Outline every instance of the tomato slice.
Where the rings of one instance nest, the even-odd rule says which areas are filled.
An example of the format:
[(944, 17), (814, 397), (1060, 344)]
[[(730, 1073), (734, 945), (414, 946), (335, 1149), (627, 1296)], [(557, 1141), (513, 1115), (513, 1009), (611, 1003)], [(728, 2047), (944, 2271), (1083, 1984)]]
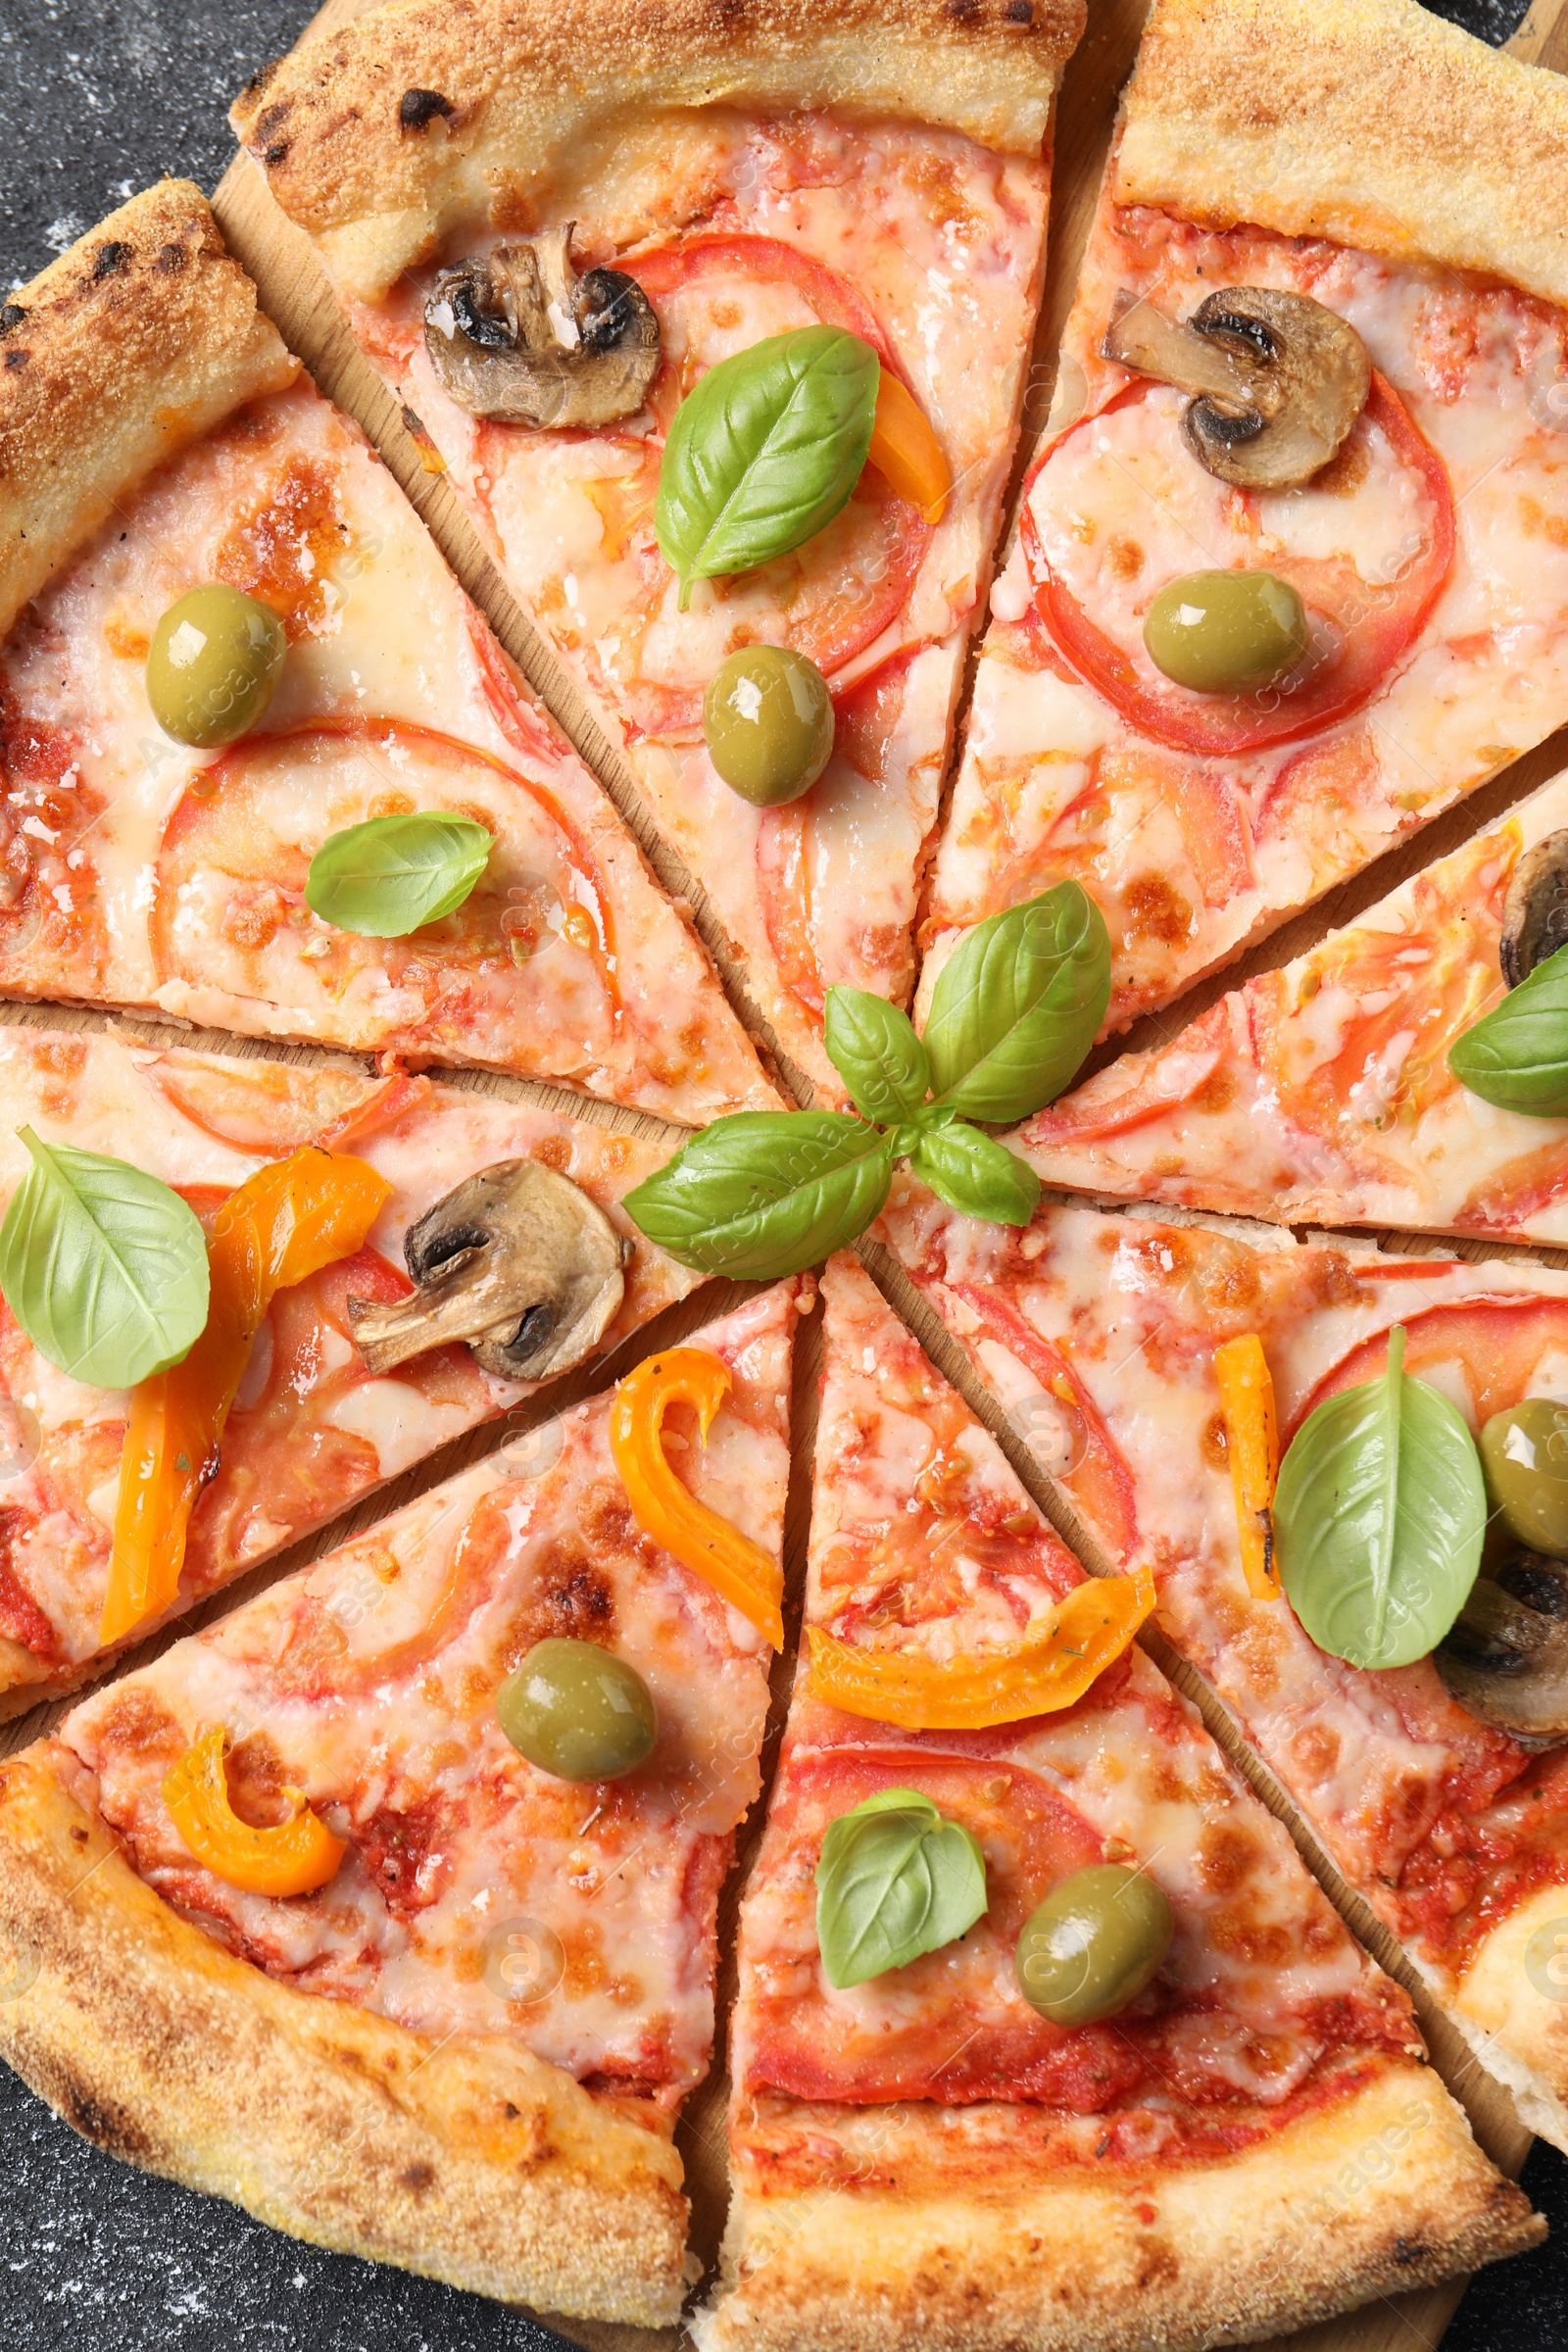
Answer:
[(1128, 1133), (1190, 1103), (1225, 1065), (1232, 1046), (1228, 1006), (1223, 999), (1191, 1024), (1172, 1046), (1142, 1054), (1123, 1056), (1082, 1087), (1036, 1114), (1024, 1131), (1029, 1148), (1077, 1145)]
[(1454, 1216), (1456, 1228), (1475, 1232), (1523, 1235), (1529, 1223), (1568, 1196), (1568, 1147), (1560, 1133), (1556, 1140), (1508, 1161), (1468, 1195)]
[[(1406, 1335), (1405, 1371), (1419, 1376), (1435, 1365), (1456, 1365), (1465, 1379), (1476, 1426), (1522, 1398), (1543, 1356), (1568, 1352), (1568, 1298), (1526, 1297), (1495, 1298), (1436, 1306), (1401, 1319)], [(1292, 1418), (1290, 1436), (1324, 1399), (1380, 1375), (1387, 1366), (1388, 1332), (1364, 1340), (1324, 1375)]]
[[(1068, 426), (1041, 455), (1025, 483), (1021, 531), (1038, 610), (1074, 669), (1143, 734), (1177, 749), (1208, 755), (1240, 754), (1318, 730), (1366, 703), (1416, 639), (1447, 578), (1455, 544), (1454, 508), (1447, 470), (1386, 379), (1374, 371), (1369, 399), (1347, 446), (1352, 464), (1386, 465), (1374, 437), (1380, 437), (1428, 509), (1418, 549), (1402, 556), (1396, 577), (1369, 581), (1343, 556), (1325, 559), (1276, 553), (1272, 538), (1256, 563), (1295, 584), (1311, 612), (1330, 622), (1339, 642), (1331, 659), (1306, 671), (1296, 688), (1230, 697), (1201, 695), (1178, 686), (1155, 669), (1136, 629), (1122, 643), (1101, 629), (1049, 556), (1035, 510), (1036, 492), (1053, 464), (1105, 433), (1107, 421), (1160, 396), (1142, 378), (1122, 388), (1103, 408)], [(1234, 535), (1261, 541), (1258, 494), (1236, 492), (1227, 514)], [(1058, 502), (1063, 512), (1076, 510), (1065, 486)]]

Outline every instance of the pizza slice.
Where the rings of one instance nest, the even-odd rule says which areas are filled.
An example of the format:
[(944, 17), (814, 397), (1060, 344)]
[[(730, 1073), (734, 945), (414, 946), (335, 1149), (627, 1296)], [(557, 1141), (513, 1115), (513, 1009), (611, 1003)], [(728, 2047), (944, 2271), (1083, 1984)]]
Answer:
[[(487, 1459), (75, 1708), (55, 1735), (0, 1767), (0, 1929), (33, 1975), (0, 2014), (0, 2052), (78, 2132), (119, 2156), (231, 2200), (300, 2237), (564, 2314), (662, 2327), (675, 2322), (685, 2286), (686, 2203), (671, 2134), (681, 2101), (707, 2072), (712, 2043), (715, 1912), (738, 1823), (758, 1789), (773, 1610), (788, 1459), (791, 1337), (802, 1286), (767, 1290), (601, 1396)], [(661, 1522), (696, 1571), (646, 1530)]]
[[(1407, 1998), (1362, 1955), (1289, 1843), (1158, 1671), (1126, 1640), (1148, 1598), (1124, 1605), (1146, 1578), (1088, 1582), (982, 1429), (848, 1255), (824, 1274), (827, 1319), (807, 1610), (812, 1657), (793, 1699), (765, 1832), (742, 1905), (730, 2130), (734, 2192), (719, 2297), (695, 2330), (703, 2351), (1005, 2343), (1044, 2352), (1247, 2342), (1528, 2244), (1541, 2227), (1473, 2144), (1464, 2117), (1427, 2066)], [(1093, 1654), (1108, 1603), (1121, 1606), (1111, 1656)]]
[(0, 991), (125, 1006), (194, 1023), (548, 1077), (688, 1123), (777, 1101), (693, 935), (654, 886), (612, 807), (512, 669), (364, 436), (302, 379), (193, 187), (167, 181), (118, 212), (4, 307), (0, 404), (0, 514), (8, 544), (0, 617)]
[[(615, 1346), (697, 1281), (643, 1239), (618, 1206), (622, 1194), (660, 1161), (662, 1148), (551, 1111), (428, 1079), (148, 1048), (108, 1036), (16, 1026), (0, 1031), (0, 1201), (10, 1202), (46, 1154), (48, 1189), (17, 1255), (0, 1237), (0, 1274), (19, 1310), (0, 1302), (0, 1714), (81, 1681), (106, 1655), (295, 1541), (451, 1440), (525, 1399), (545, 1378)], [(182, 1366), (119, 1387), (108, 1364), (84, 1361), (83, 1289), (97, 1262), (93, 1236), (70, 1221), (69, 1187), (83, 1175), (61, 1152), (92, 1154), (114, 1199), (154, 1177), (201, 1219), (211, 1276), (201, 1335)], [(306, 1265), (287, 1262), (301, 1227), (323, 1215), (329, 1229)], [(58, 1240), (67, 1262), (46, 1291), (30, 1273)], [(254, 1252), (240, 1261), (215, 1235), (223, 1212)], [(222, 1372), (212, 1350), (234, 1316), (242, 1325)]]
[(984, 592), (1012, 453), (1043, 270), (1052, 106), (1058, 74), (1083, 25), (1081, 0), (987, 0), (972, 7), (841, 0), (791, 13), (674, 0), (656, 21), (591, 0), (544, 9), (485, 0), (457, 21), (442, 0), (417, 0), (309, 39), (247, 89), (231, 118), (281, 207), (315, 238), (361, 344), (444, 462), (513, 587), (631, 765), (661, 828), (708, 892), (775, 1039), (829, 1102), (844, 1096), (820, 1043), (825, 989), (843, 981), (906, 1004), (914, 979), (911, 922), (938, 808), (964, 652)]
[(1549, 224), (1568, 153), (1568, 84), (1492, 50), (1409, 0), (1155, 0), (1125, 101), (1063, 347), (1054, 416), (1025, 483), (1016, 537), (995, 587), (960, 769), (922, 917), (924, 991), (964, 927), (1071, 874), (1102, 908), (1116, 958), (1110, 1028), (1172, 999), (1553, 730), (1568, 716), (1568, 513), (1561, 457), (1568, 411), (1568, 269)]
[[(1110, 1562), (1150, 1561), (1157, 1578), (1159, 1625), (1209, 1681), (1350, 1883), (1394, 1934), (1530, 2126), (1568, 2148), (1568, 2041), (1559, 1948), (1568, 1937), (1568, 1499), (1560, 1469), (1568, 1375), (1568, 1275), (1531, 1262), (1387, 1255), (1368, 1246), (1188, 1217), (1046, 1205), (1022, 1233), (960, 1218), (906, 1183), (886, 1222), (893, 1245), (1049, 1472), (1058, 1479)], [(1398, 1561), (1350, 1451), (1319, 1462), (1310, 1498), (1297, 1510), (1298, 1551), (1316, 1546), (1317, 1586), (1285, 1580), (1332, 1649), (1313, 1640), (1280, 1589), (1262, 1542), (1269, 1502), (1265, 1430), (1231, 1387), (1239, 1348), (1264, 1371), (1283, 1448), (1324, 1400), (1357, 1389), (1368, 1412), (1389, 1392), (1391, 1333), (1402, 1330), (1402, 1364), (1427, 1410), (1481, 1439), (1472, 1531), (1483, 1573), (1469, 1594), (1444, 1583), (1442, 1452), (1414, 1425), (1406, 1432)], [(1369, 1516), (1343, 1544), (1333, 1527), (1359, 1495)]]

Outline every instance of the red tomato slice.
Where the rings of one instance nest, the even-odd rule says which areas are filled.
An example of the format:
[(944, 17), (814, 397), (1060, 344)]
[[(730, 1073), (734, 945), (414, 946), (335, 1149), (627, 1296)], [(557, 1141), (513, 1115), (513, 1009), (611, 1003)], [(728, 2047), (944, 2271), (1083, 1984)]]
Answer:
[(1453, 1218), (1456, 1227), (1469, 1231), (1497, 1234), (1523, 1234), (1529, 1222), (1568, 1196), (1568, 1143), (1560, 1138), (1507, 1162), (1468, 1195)]
[[(1342, 633), (1339, 655), (1293, 693), (1269, 695), (1204, 696), (1165, 680), (1138, 647), (1134, 654), (1105, 635), (1051, 566), (1031, 507), (1034, 488), (1054, 457), (1077, 436), (1093, 430), (1114, 412), (1148, 398), (1152, 387), (1143, 379), (1128, 385), (1102, 409), (1070, 425), (1041, 455), (1025, 483), (1021, 530), (1038, 609), (1072, 666), (1142, 733), (1174, 748), (1208, 755), (1241, 754), (1318, 729), (1364, 704), (1416, 639), (1441, 592), (1452, 563), (1455, 539), (1453, 500), (1446, 469), (1387, 381), (1374, 370), (1371, 391), (1355, 435), (1377, 426), (1392, 446), (1400, 465), (1419, 476), (1434, 516), (1427, 542), (1400, 579), (1387, 587), (1366, 583), (1347, 561), (1270, 556), (1268, 567), (1297, 586), (1308, 608), (1326, 615)], [(1238, 496), (1256, 507), (1254, 493)]]
[[(1466, 1379), (1476, 1427), (1522, 1397), (1542, 1356), (1549, 1350), (1568, 1351), (1568, 1298), (1502, 1297), (1437, 1306), (1401, 1319), (1406, 1333), (1405, 1370), (1413, 1375), (1439, 1363), (1457, 1363)], [(1384, 1331), (1357, 1345), (1318, 1382), (1281, 1437), (1285, 1444), (1316, 1405), (1336, 1394), (1373, 1379), (1386, 1369), (1388, 1334)]]
[(208, 1061), (180, 1062), (162, 1055), (141, 1065), (140, 1076), (159, 1091), (182, 1116), (218, 1140), (264, 1158), (281, 1158), (311, 1140), (323, 1140), (381, 1091), (358, 1073), (347, 1071), (308, 1070), (257, 1060), (232, 1069)]
[(1070, 1146), (1127, 1133), (1191, 1102), (1222, 1068), (1231, 1050), (1228, 1006), (1222, 999), (1189, 1027), (1171, 1047), (1118, 1060), (1085, 1086), (1036, 1114), (1024, 1131), (1030, 1147)]

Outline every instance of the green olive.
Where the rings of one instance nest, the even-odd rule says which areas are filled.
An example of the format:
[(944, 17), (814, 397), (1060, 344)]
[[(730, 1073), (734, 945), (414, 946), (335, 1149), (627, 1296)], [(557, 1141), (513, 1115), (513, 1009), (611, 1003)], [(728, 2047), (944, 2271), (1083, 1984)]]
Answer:
[(754, 644), (724, 659), (708, 686), (704, 708), (704, 736), (715, 771), (740, 797), (759, 807), (791, 803), (807, 791), (821, 772), (834, 747), (834, 715), (826, 681), (811, 661), (787, 647)]
[(630, 1665), (593, 1642), (551, 1637), (537, 1643), (499, 1688), (496, 1714), (506, 1737), (533, 1765), (572, 1783), (615, 1779), (643, 1763), (655, 1746), (658, 1729), (654, 1700), (645, 1683)]
[(284, 632), (276, 614), (269, 608), (223, 582), (208, 582), (188, 592), (168, 609), (154, 630), (146, 665), (146, 685), (153, 715), (164, 732), (180, 743), (210, 749), (236, 741), (258, 722), (273, 696), (287, 649)]
[(1198, 571), (1172, 581), (1153, 598), (1144, 627), (1144, 642), (1154, 664), (1177, 684), (1201, 693), (1234, 693), (1266, 686), (1293, 669), (1307, 648), (1309, 633), (1302, 600), (1294, 586), (1266, 570), (1214, 570)]
[(1491, 1417), (1481, 1432), (1480, 1446), (1488, 1493), (1507, 1533), (1530, 1550), (1568, 1560), (1568, 1405), (1539, 1396), (1527, 1399)]
[(1058, 1885), (1026, 1922), (1016, 1947), (1015, 1966), (1019, 1987), (1032, 2008), (1052, 2022), (1068, 2028), (1112, 2016), (1127, 2006), (1153, 1979), (1168, 1952), (1175, 1927), (1170, 1903), (1161, 1889), (1144, 1873), (1111, 1863), (1085, 1867)]

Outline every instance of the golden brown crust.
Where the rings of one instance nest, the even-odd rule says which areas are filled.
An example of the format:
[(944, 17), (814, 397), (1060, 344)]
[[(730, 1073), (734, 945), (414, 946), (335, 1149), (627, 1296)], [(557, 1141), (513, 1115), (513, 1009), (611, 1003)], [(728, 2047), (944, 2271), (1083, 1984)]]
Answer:
[(284, 210), (318, 240), (330, 269), (350, 292), (373, 299), (459, 220), (488, 214), (499, 226), (523, 225), (554, 175), (616, 126), (664, 112), (728, 104), (775, 111), (806, 107), (937, 122), (1005, 151), (1039, 153), (1058, 72), (1082, 31), (1084, 0), (403, 0), (305, 44), (255, 79), (230, 116)]
[(258, 308), (255, 287), (226, 251), (204, 199), (191, 183), (170, 179), (130, 200), (4, 304), (0, 325), (0, 637), (58, 565), (105, 520), (119, 495), (244, 401), (291, 382), (298, 366)]
[(1398, 258), (1413, 257), (1496, 274), (1551, 301), (1568, 301), (1568, 80), (1493, 50), (1411, 0), (1156, 0), (1127, 93), (1112, 186), (1117, 201), (1155, 205), (1210, 225), (1250, 221), (1285, 234), (1315, 234)]
[(686, 2213), (679, 2159), (664, 2137), (598, 2104), (567, 2075), (512, 2044), (458, 2037), (438, 2045), (369, 2013), (285, 1986), (221, 1949), (144, 1886), (63, 1781), (54, 1751), (41, 1744), (0, 1767), (0, 1954), (14, 1997), (0, 2001), (0, 2054), (89, 2141), (147, 2169), (234, 2201), (264, 2222), (309, 2241), (433, 2276), (464, 2288), (574, 2316), (662, 2326), (675, 2320), (681, 2298)]
[(1446, 2004), (1460, 2029), (1482, 2052), (1486, 2069), (1509, 2086), (1527, 2123), (1568, 2153), (1568, 1889), (1560, 1886), (1541, 1889), (1489, 1933)]
[[(961, 2180), (923, 2197), (860, 2189), (765, 2198), (741, 2185), (725, 2238), (724, 2290), (695, 2331), (708, 2352), (1196, 2352), (1208, 2345), (1247, 2344), (1392, 2293), (1438, 2280), (1540, 2241), (1545, 2230), (1520, 2191), (1492, 2168), (1436, 2074), (1412, 2058), (1387, 2057), (1350, 2096), (1287, 2124), (1273, 2139), (1225, 2161), (1173, 2169), (1120, 2167), (1109, 2180), (1088, 2167), (1064, 2167), (1054, 2179), (966, 2189)], [(918, 2110), (884, 2110), (878, 2175), (897, 2162), (898, 2134), (921, 2128)]]

